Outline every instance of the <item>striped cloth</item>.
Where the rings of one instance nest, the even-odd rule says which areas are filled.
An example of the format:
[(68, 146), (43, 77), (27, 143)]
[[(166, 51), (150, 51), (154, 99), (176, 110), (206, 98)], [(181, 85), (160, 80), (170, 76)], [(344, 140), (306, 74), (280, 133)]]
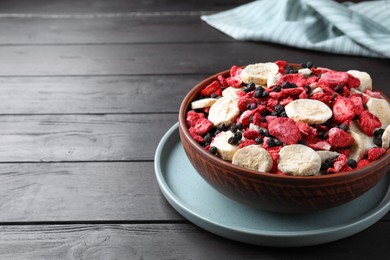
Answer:
[(329, 0), (258, 0), (233, 9), (214, 14), (200, 16), (205, 22), (237, 40), (246, 40), (272, 42), (302, 48), (344, 54), (384, 58), (390, 58), (390, 0), (360, 2), (359, 4), (347, 3), (342, 4)]

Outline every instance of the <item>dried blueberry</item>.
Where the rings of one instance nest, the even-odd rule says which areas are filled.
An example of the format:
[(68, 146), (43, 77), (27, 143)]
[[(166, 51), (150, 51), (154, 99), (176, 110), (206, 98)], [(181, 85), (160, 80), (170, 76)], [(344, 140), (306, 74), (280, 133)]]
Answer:
[(313, 65), (312, 61), (308, 61), (307, 63), (306, 61), (306, 67), (308, 68), (312, 68), (313, 66)]
[(382, 140), (381, 136), (375, 136), (373, 140), (374, 144), (379, 147), (382, 147)]
[(212, 137), (213, 136), (209, 133), (208, 133), (204, 136), (204, 140), (207, 144), (208, 143), (211, 141)]
[(212, 93), (210, 97), (213, 98), (217, 98), (219, 96), (217, 94), (213, 93), (213, 95)]
[(348, 163), (346, 164), (352, 168), (356, 168), (357, 167), (357, 163), (354, 159), (350, 159), (346, 162)]
[(262, 144), (263, 142), (263, 138), (259, 137), (258, 136), (255, 140), (258, 144)]
[(238, 145), (239, 141), (235, 136), (233, 136), (228, 139), (228, 143), (232, 145)]
[(269, 138), (267, 141), (268, 148), (269, 147), (273, 147), (277, 146), (275, 140), (273, 138)]
[(341, 124), (340, 127), (340, 129), (344, 131), (348, 131), (349, 130), (349, 126), (345, 124)]
[(242, 130), (243, 128), (243, 127), (242, 123), (237, 123), (236, 125), (238, 130)]
[(272, 90), (274, 92), (280, 92), (281, 90), (281, 86), (279, 85), (277, 85), (273, 87)]
[(278, 113), (280, 113), (284, 111), (284, 107), (280, 104), (276, 104), (278, 105), (275, 105), (274, 110)]
[(212, 154), (216, 154), (217, 152), (217, 148), (215, 146), (211, 146), (209, 149), (209, 152)]
[(376, 129), (373, 134), (375, 135), (373, 136), (382, 136), (385, 130), (380, 128), (381, 129)]
[(307, 144), (306, 140), (302, 139), (298, 141), (298, 144), (306, 145)]
[(335, 91), (340, 94), (344, 93), (343, 92), (343, 86), (341, 85), (337, 85), (334, 90)]
[(269, 96), (269, 92), (265, 91), (262, 93), (262, 97), (265, 98)]
[(304, 88), (306, 93), (310, 93), (312, 89), (311, 88), (309, 85), (306, 85), (302, 88)]
[(236, 133), (238, 129), (238, 127), (236, 123), (232, 123), (232, 125), (230, 127), (230, 131), (234, 133)]
[(275, 144), (276, 146), (280, 146), (284, 144), (279, 140), (277, 139), (274, 139)]
[(329, 168), (329, 164), (328, 166), (327, 164), (323, 162), (324, 163), (321, 163), (320, 171), (325, 171)]
[(234, 135), (235, 138), (237, 138), (237, 140), (241, 140), (242, 138), (242, 133), (239, 131), (237, 131)]
[(280, 117), (287, 117), (287, 115), (285, 111), (283, 111), (280, 113)]
[(263, 91), (261, 87), (259, 88), (257, 88), (254, 93), (253, 96), (253, 97), (257, 98), (261, 98), (262, 96)]
[(285, 81), (287, 82), (283, 82), (281, 86), (283, 87), (281, 88), (290, 88), (290, 82), (289, 82)]

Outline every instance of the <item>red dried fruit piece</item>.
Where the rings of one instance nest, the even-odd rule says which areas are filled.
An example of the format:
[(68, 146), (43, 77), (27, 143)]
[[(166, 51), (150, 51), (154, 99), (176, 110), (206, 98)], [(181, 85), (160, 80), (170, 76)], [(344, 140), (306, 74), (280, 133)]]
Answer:
[(284, 99), (283, 99), (278, 103), (281, 104), (283, 106), (285, 106), (294, 100), (293, 98), (289, 97)]
[(348, 74), (348, 79), (346, 85), (350, 88), (358, 88), (360, 85), (360, 80), (352, 75)]
[(315, 136), (317, 134), (317, 130), (314, 128), (310, 126), (306, 123), (301, 122), (297, 122), (296, 124), (300, 131), (300, 132), (306, 136), (311, 135)]
[(204, 118), (201, 118), (197, 120), (196, 123), (193, 127), (195, 129), (195, 133), (201, 136), (203, 136), (207, 134), (213, 126), (213, 125), (208, 119)]
[(300, 94), (299, 94), (298, 98), (301, 99), (307, 99), (308, 95), (307, 95), (306, 91), (304, 91)]
[(273, 112), (274, 111), (274, 107), (278, 104), (278, 100), (271, 98), (269, 98), (267, 102), (266, 108), (268, 108), (266, 109)]
[[(279, 153), (280, 149), (281, 151), (282, 146), (270, 147), (265, 148), (263, 142), (263, 148), (267, 150), (267, 151), (270, 155), (273, 161), (273, 165), (270, 171), (268, 172), (272, 173), (276, 173), (278, 170), (277, 166), (278, 164), (278, 160), (280, 156)], [(265, 143), (266, 141), (266, 137), (264, 141)]]
[(311, 95), (310, 94), (309, 98), (312, 99), (320, 101), (324, 103), (329, 106), (331, 101), (332, 101), (333, 97), (333, 95), (332, 94), (324, 93), (316, 93)]
[(289, 64), (286, 61), (282, 60), (279, 60), (275, 61), (275, 64), (278, 65), (279, 69), (279, 73), (284, 74), (285, 70), (285, 67)]
[(354, 112), (356, 115), (360, 115), (364, 110), (363, 104), (363, 100), (360, 95), (355, 93), (355, 94), (350, 95), (349, 99), (353, 105), (354, 107)]
[(230, 76), (233, 77), (238, 77), (241, 73), (243, 69), (241, 67), (234, 65), (233, 65), (230, 70)]
[(216, 95), (218, 97), (222, 96), (222, 88), (219, 88), (219, 89), (212, 93), (210, 96), (212, 95)]
[(196, 131), (194, 127), (190, 127), (189, 130), (189, 132), (192, 138), (199, 143), (203, 143), (204, 142), (204, 138), (196, 133)]
[(252, 97), (249, 97), (246, 95), (241, 97), (238, 100), (238, 105), (237, 105), (240, 110), (240, 111), (244, 111), (248, 109), (247, 106), (251, 104), (258, 104), (258, 100), (257, 99)]
[(203, 89), (202, 90), (200, 93), (200, 95), (205, 96), (209, 96), (214, 92), (221, 88), (221, 86), (220, 82), (215, 80), (216, 81), (214, 81), (208, 85)]
[(356, 168), (360, 168), (365, 166), (369, 164), (371, 162), (367, 159), (363, 159), (359, 161)]
[(359, 122), (360, 126), (365, 134), (369, 136), (372, 136), (376, 128), (382, 127), (381, 126), (382, 124), (378, 118), (379, 117), (377, 117), (368, 111), (363, 111), (359, 116)]
[(255, 113), (252, 118), (252, 123), (255, 125), (259, 126), (261, 122), (261, 118), (262, 118), (260, 113)]
[(306, 84), (310, 86), (312, 84), (318, 81), (320, 79), (316, 76), (308, 76), (310, 77), (306, 78)]
[[(261, 113), (261, 108), (257, 108), (253, 110), (247, 110), (242, 113), (238, 119), (237, 122), (243, 124), (244, 126), (248, 126), (250, 123), (250, 117), (255, 115)], [(253, 121), (253, 118), (252, 119)]]
[(257, 132), (259, 131), (253, 130), (248, 130), (243, 132), (243, 137), (244, 135), (245, 139), (255, 140), (256, 138), (260, 136), (261, 135)]
[(333, 112), (333, 118), (335, 123), (340, 124), (346, 121), (351, 120), (355, 116), (353, 103), (348, 99), (340, 96), (338, 96), (335, 100), (332, 110)]
[(197, 121), (201, 118), (205, 118), (205, 115), (202, 113), (198, 113), (194, 111), (188, 111), (186, 117), (186, 123), (188, 128), (195, 126)]
[(331, 148), (331, 144), (330, 144), (326, 141), (321, 141), (313, 142), (314, 140), (313, 138), (313, 140), (310, 144), (310, 142), (307, 143), (307, 147), (308, 146), (316, 150), (324, 150), (329, 151)]
[(381, 148), (377, 148), (375, 147), (368, 150), (368, 160), (371, 161), (377, 160), (379, 158), (384, 154), (386, 153), (386, 149)]
[(223, 87), (225, 88), (230, 86), (229, 85), (227, 82), (226, 78), (225, 78), (221, 75), (219, 75), (218, 78), (219, 81), (222, 86)]
[(335, 148), (342, 148), (347, 147), (353, 144), (354, 142), (354, 138), (344, 131), (338, 128), (331, 128), (328, 133), (329, 137), (328, 140), (331, 145)]
[(257, 145), (258, 143), (256, 141), (248, 139), (249, 140), (245, 140), (241, 142), (240, 143), (238, 146), (238, 148), (242, 148), (250, 145)]
[(379, 93), (381, 92), (370, 91), (372, 90), (367, 89), (363, 92), (366, 94), (370, 96), (371, 97), (382, 99), (383, 98), (381, 94)]
[(349, 164), (345, 164), (340, 171), (341, 172), (345, 172), (353, 170), (350, 166), (347, 165)]
[(316, 75), (317, 76), (324, 73), (331, 71), (331, 70), (327, 68), (320, 67), (314, 68), (315, 67), (311, 68), (312, 74)]
[(345, 72), (332, 71), (328, 71), (321, 74), (321, 77), (318, 81), (318, 85), (321, 86), (335, 87), (338, 85), (344, 85), (348, 82), (349, 76), (349, 74)]
[(278, 84), (282, 84), (284, 82), (288, 82), (296, 84), (298, 87), (302, 87), (306, 85), (308, 85), (307, 80), (303, 75), (299, 74), (287, 74), (285, 75), (284, 75), (279, 79)]
[(228, 85), (233, 87), (236, 88), (240, 88), (242, 84), (242, 79), (241, 81), (240, 77), (230, 77), (226, 79), (226, 81)]
[(302, 137), (301, 133), (295, 121), (289, 118), (279, 117), (281, 118), (276, 118), (269, 122), (268, 129), (269, 133), (277, 138), (284, 143), (289, 145), (292, 144), (296, 144)]
[(344, 165), (346, 165), (347, 161), (347, 157), (344, 155), (342, 154), (338, 156), (333, 165), (333, 167), (329, 167), (327, 170), (327, 173), (337, 173), (341, 171)]
[(283, 89), (282, 91), (283, 95), (288, 96), (296, 96), (302, 93), (303, 91), (304, 93), (304, 89), (300, 87), (298, 87), (296, 88)]

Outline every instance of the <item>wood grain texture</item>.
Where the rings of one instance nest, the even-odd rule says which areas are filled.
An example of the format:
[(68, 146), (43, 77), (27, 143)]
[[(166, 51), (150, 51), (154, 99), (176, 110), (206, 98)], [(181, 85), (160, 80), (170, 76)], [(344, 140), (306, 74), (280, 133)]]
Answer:
[(147, 14), (135, 14), (127, 18), (126, 14), (117, 14), (117, 17), (93, 17), (86, 15), (70, 16), (66, 18), (59, 17), (54, 19), (36, 17), (14, 18), (0, 18), (0, 29), (3, 33), (0, 36), (0, 45), (19, 44), (24, 44), (28, 45), (33, 44), (82, 44), (137, 43), (154, 42), (152, 43), (167, 42), (218, 42), (235, 41), (222, 33), (218, 33), (215, 29), (200, 20), (200, 14), (185, 16), (175, 13), (163, 15), (163, 14), (147, 17)]
[(188, 91), (203, 79), (207, 75), (173, 75), (169, 76), (161, 75), (149, 76), (81, 77), (6, 77), (0, 78), (0, 114), (47, 114), (51, 113), (60, 114), (73, 114), (108, 113), (178, 113), (181, 102)]
[(40, 0), (34, 1), (34, 4), (27, 0), (14, 0), (10, 1), (0, 1), (0, 10), (4, 13), (90, 13), (103, 12), (107, 13), (118, 12), (150, 12), (173, 11), (188, 11), (211, 10), (222, 10), (230, 8), (250, 2), (250, 0), (216, 0), (212, 1), (204, 0), (190, 0), (186, 1), (164, 0), (133, 1), (123, 0), (98, 1), (94, 0), (72, 0), (64, 2), (62, 1)]
[(154, 171), (153, 162), (131, 162), (129, 163), (76, 163), (66, 164), (62, 163), (24, 164), (1, 164), (0, 173), (0, 222), (42, 222), (105, 221), (175, 221), (184, 219), (171, 208), (159, 190)]
[(311, 60), (317, 65), (342, 70), (355, 69), (368, 71), (379, 85), (385, 84), (388, 79), (390, 60), (374, 59), (368, 64), (367, 59), (360, 57), (334, 55), (318, 52), (301, 50), (263, 43), (252, 43), (232, 42), (230, 43), (205, 43), (199, 44), (195, 43), (179, 44), (129, 44), (107, 45), (74, 45), (24, 46), (1, 46), (0, 53), (2, 60), (0, 67), (0, 76), (30, 76), (111, 75), (120, 75), (187, 74), (211, 74), (228, 69), (233, 65), (244, 65), (255, 62), (264, 61), (272, 61), (284, 58), (297, 63), (304, 61)]
[(60, 116), (56, 115), (38, 116), (0, 116), (0, 162), (5, 162), (84, 161), (153, 160), (156, 147), (162, 136), (177, 120), (177, 114), (167, 114), (163, 115), (155, 114), (146, 115), (140, 114), (126, 115), (68, 115)]
[(0, 231), (2, 235), (0, 239), (0, 256), (3, 260), (7, 258), (18, 259), (209, 259), (213, 260), (226, 259), (347, 259), (382, 259), (388, 252), (388, 242), (390, 238), (390, 223), (379, 223), (364, 231), (351, 237), (324, 245), (300, 248), (275, 248), (247, 245), (222, 238), (202, 230), (192, 225), (182, 224), (153, 224), (145, 225), (141, 224), (129, 225), (51, 225), (1, 226)]

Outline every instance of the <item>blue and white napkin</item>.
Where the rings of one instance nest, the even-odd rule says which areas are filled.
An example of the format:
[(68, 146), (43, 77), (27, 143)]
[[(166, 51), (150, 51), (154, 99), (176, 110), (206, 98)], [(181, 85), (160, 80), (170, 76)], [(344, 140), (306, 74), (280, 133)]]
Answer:
[(384, 58), (390, 58), (390, 0), (374, 1), (367, 1), (355, 4), (349, 2), (341, 4), (331, 0), (258, 0), (232, 9), (214, 14), (200, 16), (205, 22), (237, 40), (244, 40), (272, 42), (302, 48), (344, 54)]

